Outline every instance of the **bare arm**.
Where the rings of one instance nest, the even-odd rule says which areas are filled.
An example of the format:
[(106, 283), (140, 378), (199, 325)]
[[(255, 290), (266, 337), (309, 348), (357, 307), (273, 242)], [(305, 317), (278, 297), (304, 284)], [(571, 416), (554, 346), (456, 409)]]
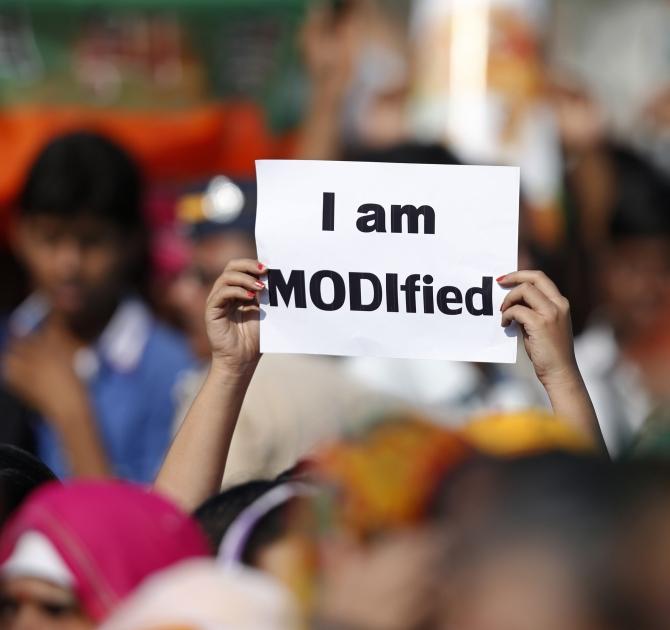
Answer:
[(302, 31), (301, 40), (303, 57), (310, 81), (311, 93), (305, 118), (298, 135), (296, 150), (296, 158), (301, 159), (329, 160), (338, 159), (340, 154), (341, 116), (344, 99), (350, 84), (357, 50), (357, 21), (355, 12), (350, 10), (345, 15), (335, 18), (327, 7), (317, 6), (311, 10)]
[(58, 430), (70, 467), (71, 474), (76, 477), (91, 478), (102, 478), (111, 476), (112, 472), (97, 429), (96, 421), (87, 399), (81, 401), (80, 405), (69, 410), (65, 409), (61, 412), (56, 412), (50, 418), (52, 425)]
[(169, 450), (155, 483), (156, 489), (169, 497), (187, 511), (192, 511), (206, 499), (219, 491), (233, 434), (251, 375), (236, 374), (226, 367), (212, 364), (205, 380)]
[(541, 271), (520, 271), (498, 278), (500, 285), (511, 288), (502, 305), (502, 326), (517, 322), (523, 335), (524, 345), (538, 378), (547, 392), (555, 414), (592, 436), (597, 444), (605, 451), (605, 446), (598, 420), (575, 359), (569, 302), (563, 297), (554, 283)]
[(85, 386), (74, 371), (72, 353), (56, 335), (40, 333), (18, 341), (11, 345), (3, 359), (3, 376), (10, 389), (43, 417), (57, 433), (63, 446), (71, 474), (76, 477), (105, 477), (111, 474), (106, 454), (98, 432), (95, 415)]
[(212, 353), (212, 362), (206, 379), (170, 448), (155, 482), (156, 489), (169, 497), (187, 510), (192, 511), (206, 499), (219, 491), (231, 442), (244, 397), (259, 359), (259, 311), (256, 295), (265, 287), (258, 278), (266, 269), (255, 260), (233, 260), (227, 267), (214, 286), (208, 300), (206, 317)]

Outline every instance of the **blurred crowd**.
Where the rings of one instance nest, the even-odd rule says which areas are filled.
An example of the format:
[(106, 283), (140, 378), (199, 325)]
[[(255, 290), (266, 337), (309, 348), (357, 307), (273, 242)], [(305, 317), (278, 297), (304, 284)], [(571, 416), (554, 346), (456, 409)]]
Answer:
[[(512, 365), (266, 354), (259, 361), (255, 296), (265, 285), (254, 242), (256, 191), (253, 173), (201, 167), (198, 177), (173, 148), (160, 177), (147, 166), (146, 147), (110, 127), (74, 117), (35, 150), (3, 217), (0, 422), (0, 629), (208, 630), (286, 628), (516, 630), (658, 630), (670, 627), (670, 41), (670, 4), (663, 0), (556, 2), (525, 0), (337, 0), (308, 3), (292, 45), (299, 55), (304, 86), (287, 75), (285, 89), (300, 92), (301, 118), (281, 142), (263, 145), (251, 157), (431, 164), (521, 164), (519, 267), (510, 284), (532, 285), (554, 304), (546, 338), (521, 327), (519, 361)], [(247, 155), (250, 150), (233, 132), (229, 152)], [(13, 136), (1, 134), (0, 150), (11, 162)]]

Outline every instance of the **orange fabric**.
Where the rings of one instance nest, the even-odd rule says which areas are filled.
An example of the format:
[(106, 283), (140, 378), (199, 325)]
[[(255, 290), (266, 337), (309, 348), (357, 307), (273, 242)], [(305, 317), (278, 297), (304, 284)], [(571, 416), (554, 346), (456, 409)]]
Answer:
[(364, 534), (395, 527), (402, 527), (416, 522), (424, 517), (436, 489), (446, 474), (457, 467), (471, 454), (471, 450), (457, 434), (418, 418), (401, 416), (396, 418), (391, 417), (370, 429), (357, 440), (341, 442), (323, 448), (315, 457), (315, 472), (321, 480), (334, 486), (337, 490), (338, 504), (336, 516), (348, 531)]
[[(274, 137), (266, 125), (262, 108), (250, 102), (239, 103), (206, 105), (194, 110), (180, 112), (99, 110), (79, 107), (24, 106), (0, 111), (0, 163), (4, 166), (0, 171), (0, 206), (7, 207), (12, 203), (21, 187), (27, 169), (43, 145), (54, 135), (76, 129), (89, 129), (108, 135), (130, 151), (139, 162), (150, 181), (183, 180), (205, 177), (219, 171), (238, 177), (254, 176), (254, 159), (266, 157), (280, 157), (287, 146), (285, 139)], [(1, 222), (6, 223), (6, 214)]]
[(483, 453), (499, 457), (514, 457), (554, 450), (582, 453), (592, 452), (596, 448), (593, 439), (547, 411), (540, 409), (531, 409), (515, 412), (495, 412), (471, 419), (461, 430), (461, 434), (474, 448)]

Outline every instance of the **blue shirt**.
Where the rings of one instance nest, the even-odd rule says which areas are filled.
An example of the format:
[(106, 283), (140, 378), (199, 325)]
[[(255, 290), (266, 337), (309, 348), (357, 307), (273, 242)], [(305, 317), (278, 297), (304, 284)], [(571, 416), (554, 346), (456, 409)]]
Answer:
[[(102, 442), (115, 475), (140, 483), (153, 482), (171, 440), (177, 401), (176, 392), (181, 378), (195, 367), (195, 360), (182, 337), (156, 321), (143, 303), (135, 299), (127, 299), (121, 303), (102, 334), (93, 346), (78, 352), (75, 358), (75, 370), (86, 383)], [(69, 472), (57, 434), (46, 421), (40, 421), (36, 425), (37, 454), (60, 478), (67, 477)], [(48, 308), (38, 295), (33, 295), (14, 312), (9, 323), (10, 335), (23, 336), (34, 330), (48, 313)]]

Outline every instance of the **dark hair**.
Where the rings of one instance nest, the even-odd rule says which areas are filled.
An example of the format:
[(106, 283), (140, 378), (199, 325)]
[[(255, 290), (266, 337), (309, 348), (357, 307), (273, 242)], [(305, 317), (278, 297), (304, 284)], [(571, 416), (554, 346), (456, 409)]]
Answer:
[(208, 499), (194, 512), (194, 516), (205, 532), (214, 551), (218, 550), (225, 533), (240, 513), (257, 499), (276, 486), (278, 482), (267, 480), (253, 480), (230, 488)]
[(467, 463), (459, 472), (459, 477), (444, 484), (438, 516), (450, 525), (449, 571), (457, 572), (461, 570), (469, 571), (480, 561), (497, 561), (497, 551), (538, 545), (556, 555), (571, 576), (584, 605), (595, 620), (607, 627), (623, 627), (622, 620), (631, 615), (630, 606), (616, 584), (616, 559), (621, 541), (618, 535), (625, 506), (624, 485), (630, 486), (631, 496), (639, 486), (625, 482), (630, 473), (627, 467), (606, 459), (555, 451), (499, 460), (484, 458)]
[(242, 560), (245, 564), (253, 566), (255, 564), (257, 555), (261, 550), (284, 537), (289, 531), (291, 524), (290, 516), (295, 510), (301, 499), (297, 498), (292, 498), (268, 512), (256, 525), (251, 533), (243, 551)]
[[(257, 480), (235, 486), (208, 500), (195, 511), (194, 516), (205, 532), (215, 553), (217, 552), (226, 533), (232, 524), (243, 511), (258, 499), (286, 482)], [(268, 511), (255, 524), (245, 544), (241, 557), (242, 562), (253, 566), (259, 551), (284, 536), (289, 526), (289, 513), (300, 499), (292, 498)]]
[(643, 157), (627, 149), (612, 148), (612, 157), (617, 181), (616, 194), (609, 225), (610, 236), (615, 240), (628, 237), (670, 236), (670, 182), (668, 178)]
[(4, 523), (14, 510), (19, 507), (32, 491), (44, 483), (58, 479), (54, 473), (41, 461), (29, 453), (19, 448), (6, 444), (0, 444), (0, 527)]
[(42, 215), (46, 214), (66, 218), (71, 218), (82, 215), (98, 217), (128, 232), (140, 232), (143, 228), (141, 208), (142, 186), (139, 170), (131, 157), (121, 148), (105, 137), (89, 132), (75, 132), (62, 135), (50, 141), (37, 158), (30, 170), (19, 199), (20, 212), (24, 216)]
[(458, 165), (462, 163), (454, 154), (442, 145), (437, 143), (427, 144), (411, 141), (380, 149), (360, 148), (352, 148), (345, 153), (344, 159), (350, 161), (373, 162), (388, 162), (418, 164), (433, 164)]

